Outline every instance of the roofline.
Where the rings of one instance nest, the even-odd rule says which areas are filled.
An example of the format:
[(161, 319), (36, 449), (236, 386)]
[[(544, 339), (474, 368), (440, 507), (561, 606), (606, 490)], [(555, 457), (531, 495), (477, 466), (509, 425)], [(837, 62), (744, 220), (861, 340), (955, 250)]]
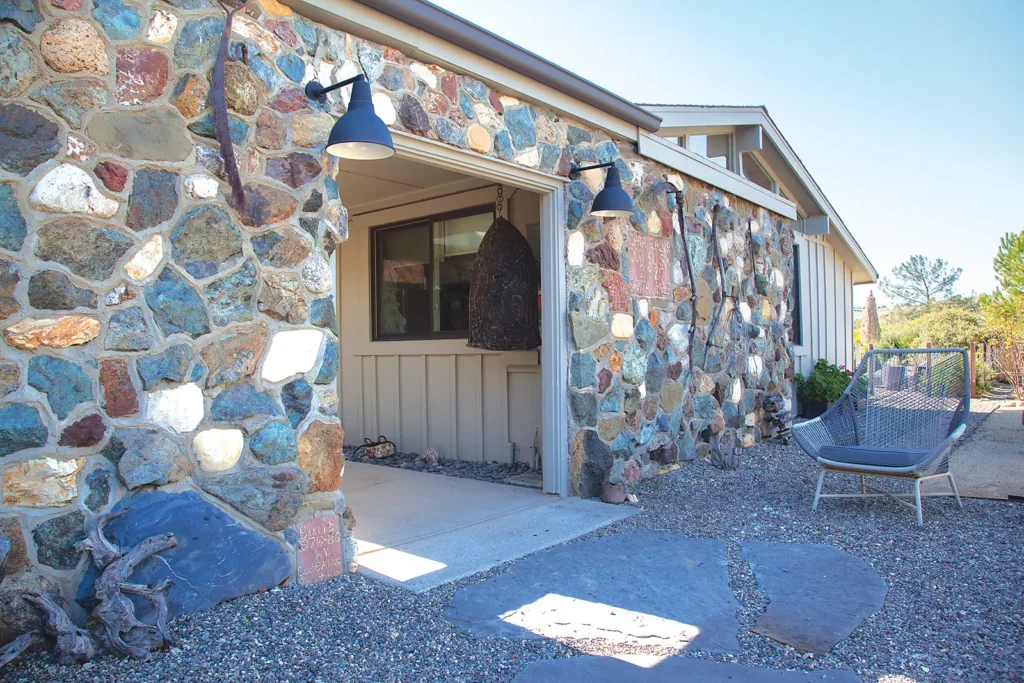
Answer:
[(770, 139), (779, 149), (788, 163), (824, 214), (828, 216), (830, 223), (836, 226), (839, 236), (862, 265), (871, 282), (877, 281), (878, 273), (868, 257), (797, 154), (768, 113), (767, 109), (760, 105), (741, 106), (725, 105), (680, 105), (646, 104), (640, 105), (665, 113), (697, 113), (721, 117), (720, 125), (749, 125), (754, 122), (747, 120), (738, 121), (731, 116), (736, 114), (753, 115), (760, 119), (756, 122), (768, 132)]
[(644, 130), (657, 131), (661, 123), (661, 118), (645, 109), (509, 41), (425, 0), (354, 0), (359, 3), (422, 30), (492, 61), (506, 66), (530, 78), (562, 92)]

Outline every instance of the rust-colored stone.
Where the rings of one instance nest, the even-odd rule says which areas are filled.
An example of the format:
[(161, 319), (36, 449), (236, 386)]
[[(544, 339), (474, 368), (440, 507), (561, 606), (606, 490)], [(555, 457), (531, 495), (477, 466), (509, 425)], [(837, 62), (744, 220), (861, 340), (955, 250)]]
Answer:
[(602, 285), (607, 292), (609, 297), (609, 305), (611, 310), (625, 312), (630, 310), (631, 298), (625, 280), (621, 274), (615, 271), (606, 270), (602, 272)]
[(100, 380), (103, 396), (103, 406), (108, 415), (112, 417), (123, 417), (135, 414), (139, 411), (138, 395), (130, 377), (126, 359), (116, 358), (101, 361)]
[(257, 119), (256, 126), (255, 140), (257, 145), (266, 149), (275, 150), (282, 149), (286, 140), (287, 132), (283, 118), (272, 111), (268, 110), (264, 110)]
[(621, 372), (622, 364), (622, 360), (621, 355), (617, 350), (612, 353), (608, 363), (608, 367), (614, 372)]
[(93, 446), (101, 442), (104, 436), (106, 428), (101, 415), (97, 414), (90, 414), (78, 420), (65, 428), (61, 434), (58, 445), (76, 448)]
[(6, 575), (13, 575), (21, 572), (29, 567), (29, 559), (23, 532), (18, 518), (13, 516), (0, 517), (0, 537), (6, 538), (11, 544), (6, 566)]
[(126, 185), (129, 171), (126, 167), (111, 161), (105, 161), (96, 165), (94, 169), (95, 174), (104, 184), (108, 189), (114, 192), (119, 192), (123, 191)]
[(586, 256), (588, 261), (607, 269), (618, 271), (620, 267), (620, 259), (618, 254), (612, 247), (605, 243), (602, 243), (597, 246), (587, 251)]
[(276, 110), (282, 113), (290, 113), (308, 107), (307, 99), (302, 90), (292, 88), (288, 88), (279, 93), (271, 102), (271, 107)]
[(383, 46), (383, 57), (386, 61), (401, 65), (405, 65), (407, 62), (405, 55), (400, 50), (387, 46)]
[(159, 98), (168, 82), (169, 58), (165, 52), (151, 47), (130, 47), (119, 50), (116, 63), (116, 96), (119, 104), (131, 106), (147, 103)]
[(446, 73), (441, 80), (441, 90), (451, 103), (456, 103), (458, 100), (458, 84), (457, 75), (450, 73)]
[(23, 319), (4, 330), (4, 339), (9, 345), (22, 350), (36, 350), (40, 345), (61, 348), (88, 343), (98, 335), (101, 322), (88, 316), (80, 315), (69, 315), (53, 318), (33, 319), (29, 318)]
[(429, 114), (444, 115), (448, 112), (449, 106), (449, 101), (440, 93), (433, 90), (428, 90), (424, 96), (424, 105)]
[(205, 80), (194, 74), (186, 74), (178, 81), (170, 101), (186, 119), (197, 117), (207, 106), (208, 102), (209, 87)]
[(340, 424), (336, 422), (313, 421), (299, 439), (297, 460), (300, 468), (311, 480), (310, 493), (334, 491), (340, 487), (344, 463), (342, 451), (344, 432)]

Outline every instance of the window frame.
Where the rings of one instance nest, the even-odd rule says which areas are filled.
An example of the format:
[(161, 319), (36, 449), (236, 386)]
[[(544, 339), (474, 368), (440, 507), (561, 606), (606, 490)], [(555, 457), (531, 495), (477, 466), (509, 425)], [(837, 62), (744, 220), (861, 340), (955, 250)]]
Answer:
[(801, 261), (802, 246), (794, 240), (793, 249), (794, 273), (793, 271), (794, 287), (793, 296), (794, 304), (791, 314), (792, 323), (791, 327), (792, 331), (791, 344), (795, 347), (803, 347), (803, 307), (802, 303), (803, 291), (802, 275), (804, 270)]
[(393, 342), (439, 340), (468, 339), (468, 331), (431, 332), (426, 335), (386, 335), (379, 333), (378, 300), (382, 285), (382, 274), (378, 258), (380, 236), (388, 231), (425, 225), (429, 228), (427, 245), (430, 259), (427, 277), (427, 287), (433, 303), (434, 277), (434, 263), (433, 225), (438, 222), (471, 216), (490, 213), (493, 222), (495, 214), (494, 204), (479, 204), (469, 207), (427, 215), (372, 227), (370, 229), (369, 249), (371, 342)]

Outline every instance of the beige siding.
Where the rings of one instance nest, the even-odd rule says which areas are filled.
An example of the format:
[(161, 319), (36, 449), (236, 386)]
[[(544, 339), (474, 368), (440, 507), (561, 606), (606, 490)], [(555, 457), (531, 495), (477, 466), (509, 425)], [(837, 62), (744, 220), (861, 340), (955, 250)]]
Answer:
[(825, 358), (834, 363), (852, 367), (854, 360), (853, 335), (853, 272), (824, 236), (797, 236), (802, 252), (801, 276), (803, 321), (803, 344), (796, 348), (797, 357), (796, 372), (809, 373), (818, 358)]
[[(535, 432), (540, 428), (539, 355), (538, 351), (501, 353), (467, 348), (465, 339), (397, 342), (373, 342), (371, 329), (370, 236), (371, 227), (486, 203), (494, 199), (493, 187), (478, 191), (354, 217), (350, 223), (350, 238), (338, 250), (337, 259), (341, 360), (339, 392), (347, 444), (358, 445), (366, 438), (389, 437), (403, 452), (421, 452), (432, 446), (442, 457), (473, 461), (509, 462), (508, 441), (515, 440), (519, 449), (515, 460), (527, 460)], [(538, 220), (539, 205), (533, 195), (522, 192), (513, 200), (512, 219), (522, 230), (527, 222)]]

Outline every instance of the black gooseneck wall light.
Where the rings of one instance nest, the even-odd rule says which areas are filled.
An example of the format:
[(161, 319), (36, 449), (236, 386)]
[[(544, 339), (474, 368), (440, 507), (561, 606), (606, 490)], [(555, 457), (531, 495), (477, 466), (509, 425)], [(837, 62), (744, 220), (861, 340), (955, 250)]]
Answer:
[(344, 159), (363, 160), (377, 160), (389, 158), (395, 154), (392, 137), (386, 125), (376, 114), (374, 110), (369, 83), (363, 73), (326, 87), (314, 80), (305, 85), (305, 93), (308, 98), (322, 104), (327, 102), (327, 93), (352, 84), (352, 92), (347, 111), (336, 121), (329, 135), (326, 150), (330, 155)]
[(600, 168), (608, 168), (605, 185), (593, 200), (590, 214), (601, 217), (629, 217), (635, 214), (635, 208), (630, 195), (622, 188), (620, 173), (613, 161), (583, 167), (571, 166), (570, 171), (570, 179), (584, 171)]

